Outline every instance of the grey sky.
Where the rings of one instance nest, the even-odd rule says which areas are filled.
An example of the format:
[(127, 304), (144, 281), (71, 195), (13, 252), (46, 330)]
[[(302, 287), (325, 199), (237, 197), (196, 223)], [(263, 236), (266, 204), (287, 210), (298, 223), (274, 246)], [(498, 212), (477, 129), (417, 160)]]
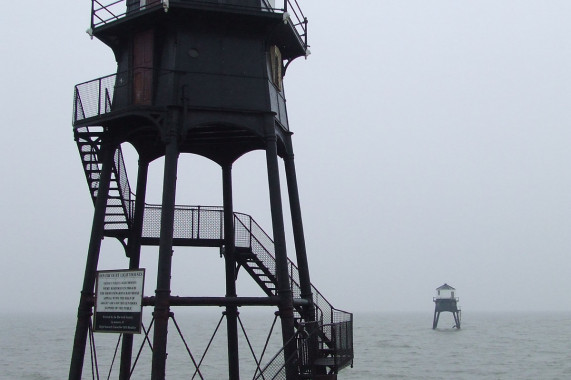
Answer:
[[(366, 310), (384, 311), (433, 310), (433, 289), (445, 282), (457, 288), (465, 314), (469, 310), (570, 310), (571, 218), (571, 111), (569, 105), (571, 97), (571, 1), (506, 1), (316, 1), (298, 1), (309, 18), (311, 57), (291, 63), (285, 81), (312, 280), (335, 307), (356, 312)], [(84, 33), (89, 25), (90, 1), (84, 0), (49, 6), (40, 0), (0, 14), (3, 138), (0, 143), (0, 170), (3, 180), (1, 203), (0, 282), (5, 294), (0, 310), (50, 310), (74, 313), (79, 299), (93, 209), (73, 137), (71, 123), (73, 85), (115, 72), (115, 63), (109, 49)], [(174, 294), (184, 295), (223, 294), (222, 262), (214, 250), (175, 250)], [(267, 231), (271, 231), (264, 157), (259, 151), (235, 163), (235, 209), (253, 216)], [(202, 158), (182, 156), (177, 204), (221, 204), (220, 170)], [(104, 239), (100, 269), (122, 268), (127, 265), (120, 245), (111, 239)], [(148, 267), (146, 293), (154, 292), (156, 248), (146, 248), (142, 265)], [(150, 202), (160, 200), (162, 160), (152, 165)], [(237, 290), (251, 291), (247, 284)], [(293, 255), (291, 238), (287, 246)]]

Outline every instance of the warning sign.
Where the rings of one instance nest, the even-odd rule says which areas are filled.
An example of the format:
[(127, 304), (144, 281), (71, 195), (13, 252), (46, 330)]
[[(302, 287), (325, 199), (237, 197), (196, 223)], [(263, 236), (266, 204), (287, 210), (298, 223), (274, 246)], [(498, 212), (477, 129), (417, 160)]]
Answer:
[(140, 333), (141, 328), (142, 303), (145, 269), (132, 270), (100, 271), (97, 274), (95, 311), (94, 318), (94, 331), (99, 332), (134, 333)]

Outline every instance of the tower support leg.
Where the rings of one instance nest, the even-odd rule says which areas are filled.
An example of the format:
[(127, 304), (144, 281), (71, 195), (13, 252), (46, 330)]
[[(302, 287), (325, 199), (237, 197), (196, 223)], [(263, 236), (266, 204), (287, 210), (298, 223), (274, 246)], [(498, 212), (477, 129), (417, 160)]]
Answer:
[(304, 319), (307, 323), (315, 320), (315, 312), (307, 256), (304, 233), (298, 187), (293, 152), (285, 157), (284, 161), (291, 215), (297, 263), (299, 273), (301, 293), (301, 297), (309, 301), (309, 305), (305, 308)]
[(317, 335), (313, 331), (320, 327), (315, 323), (310, 323), (316, 321), (315, 308), (313, 299), (305, 241), (297, 179), (293, 152), (293, 148), (289, 137), (287, 143), (289, 152), (284, 159), (285, 172), (288, 190), (290, 209), (296, 256), (299, 273), (299, 278), (302, 298), (308, 301), (307, 306), (303, 306), (303, 318), (310, 331), (306, 331), (310, 336), (307, 362), (301, 364), (310, 366), (310, 370), (313, 376), (325, 373), (323, 367), (317, 367), (313, 365), (318, 356), (318, 344)]
[(455, 322), (455, 328), (460, 329), (460, 316), (458, 311), (454, 311), (453, 314)]
[(440, 311), (435, 310), (434, 314), (433, 323), (433, 327), (431, 328), (436, 329), (437, 327), (440, 314)]
[(286, 363), (286, 380), (292, 380), (297, 378), (295, 363), (296, 352), (296, 342), (293, 340), (295, 333), (293, 307), (293, 298), (289, 280), (286, 244), (279, 176), (279, 170), (277, 150), (277, 142), (274, 127), (273, 115), (271, 115), (266, 122), (267, 131), (266, 144), (266, 156), (273, 232), (275, 249), (276, 263), (276, 270), (278, 282), (278, 295), (280, 299), (280, 304), (279, 308), (282, 328), (282, 337), (284, 345), (284, 352)]
[(157, 277), (156, 300), (154, 312), (155, 325), (154, 329), (151, 380), (164, 380), (166, 372), (168, 322), (170, 313), (170, 287), (173, 247), (174, 215), (175, 210), (176, 178), (179, 152), (177, 136), (173, 134), (168, 140), (165, 155), (161, 223), (161, 227), (159, 243), (159, 254), (157, 270)]
[[(223, 196), (224, 218), (224, 240), (225, 248), (224, 252), (225, 262), (226, 284), (226, 297), (236, 297), (236, 269), (235, 246), (234, 214), (233, 209), (232, 182), (232, 164), (227, 164), (222, 166), (223, 172)], [(238, 310), (237, 306), (227, 304), (226, 309), (228, 356), (228, 360), (229, 380), (239, 380), (239, 358), (238, 335)]]
[(105, 144), (101, 149), (102, 159), (102, 168), (97, 196), (96, 200), (89, 246), (87, 256), (83, 285), (80, 298), (78, 310), (77, 320), (69, 376), (69, 380), (81, 380), (87, 337), (93, 304), (93, 294), (101, 244), (104, 234), (105, 217), (114, 157), (114, 148)]
[[(149, 163), (139, 158), (139, 161), (134, 215), (126, 251), (129, 258), (129, 269), (138, 269), (140, 265), (140, 257), (143, 222), (148, 172), (148, 167)], [(131, 365), (133, 341), (133, 334), (123, 334), (119, 378), (119, 380), (130, 380)]]

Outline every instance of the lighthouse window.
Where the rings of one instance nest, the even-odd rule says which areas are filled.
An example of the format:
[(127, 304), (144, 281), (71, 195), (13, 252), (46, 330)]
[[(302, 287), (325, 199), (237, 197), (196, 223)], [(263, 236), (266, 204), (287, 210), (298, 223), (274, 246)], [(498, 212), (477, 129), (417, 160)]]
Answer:
[(270, 49), (270, 63), (271, 77), (272, 81), (279, 91), (282, 91), (282, 62), (281, 53), (278, 47), (274, 45)]

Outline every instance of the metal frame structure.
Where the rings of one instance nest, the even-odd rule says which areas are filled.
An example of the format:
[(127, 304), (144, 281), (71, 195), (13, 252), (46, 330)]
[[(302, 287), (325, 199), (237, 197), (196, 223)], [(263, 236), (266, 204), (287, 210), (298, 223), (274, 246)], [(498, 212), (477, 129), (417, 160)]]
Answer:
[[(80, 84), (75, 87), (73, 117), (74, 135), (95, 209), (78, 314), (69, 380), (81, 380), (88, 338), (92, 339), (91, 318), (94, 302), (94, 287), (103, 237), (117, 238), (124, 247), (130, 269), (139, 268), (141, 245), (158, 246), (156, 295), (143, 297), (143, 306), (153, 308), (151, 380), (164, 380), (167, 363), (167, 330), (171, 320), (176, 324), (171, 306), (223, 306), (227, 324), (228, 379), (240, 379), (238, 351), (239, 307), (266, 305), (276, 308), (280, 319), (283, 348), (267, 363), (257, 363), (256, 379), (332, 379), (353, 361), (352, 314), (333, 307), (310, 282), (291, 138), (281, 80), (287, 65), (298, 57), (307, 55), (307, 21), (296, 0), (284, 0), (281, 8), (276, 8), (267, 0), (92, 0), (91, 34), (113, 49), (118, 61), (117, 73)], [(175, 246), (218, 247), (224, 260), (226, 291), (221, 297), (171, 296), (172, 253)], [(232, 194), (232, 163), (251, 150), (265, 150), (272, 225), (272, 238), (248, 215), (234, 212)], [(186, 153), (201, 155), (219, 164), (222, 172), (223, 206), (188, 206), (175, 204), (178, 157)], [(284, 160), (297, 265), (287, 256), (279, 174), (279, 158)], [(164, 156), (163, 193), (160, 206), (145, 203), (149, 163)], [(239, 297), (235, 279), (240, 269), (249, 274), (263, 291), (266, 297)], [(131, 188), (121, 148), (122, 143), (130, 143), (140, 156), (135, 190)], [(122, 339), (119, 380), (129, 379), (132, 372), (133, 338), (127, 334)]]
[[(458, 306), (459, 298), (454, 296), (455, 289), (446, 283), (435, 290), (439, 291), (438, 292), (439, 296), (433, 297), (433, 301), (435, 304), (435, 308), (433, 320), (433, 324), (432, 328), (435, 329), (437, 328), (441, 312), (448, 312), (452, 313), (455, 323), (454, 328), (461, 329), (461, 310)], [(440, 296), (440, 293), (442, 290), (447, 291), (451, 291), (450, 296), (446, 297)]]

